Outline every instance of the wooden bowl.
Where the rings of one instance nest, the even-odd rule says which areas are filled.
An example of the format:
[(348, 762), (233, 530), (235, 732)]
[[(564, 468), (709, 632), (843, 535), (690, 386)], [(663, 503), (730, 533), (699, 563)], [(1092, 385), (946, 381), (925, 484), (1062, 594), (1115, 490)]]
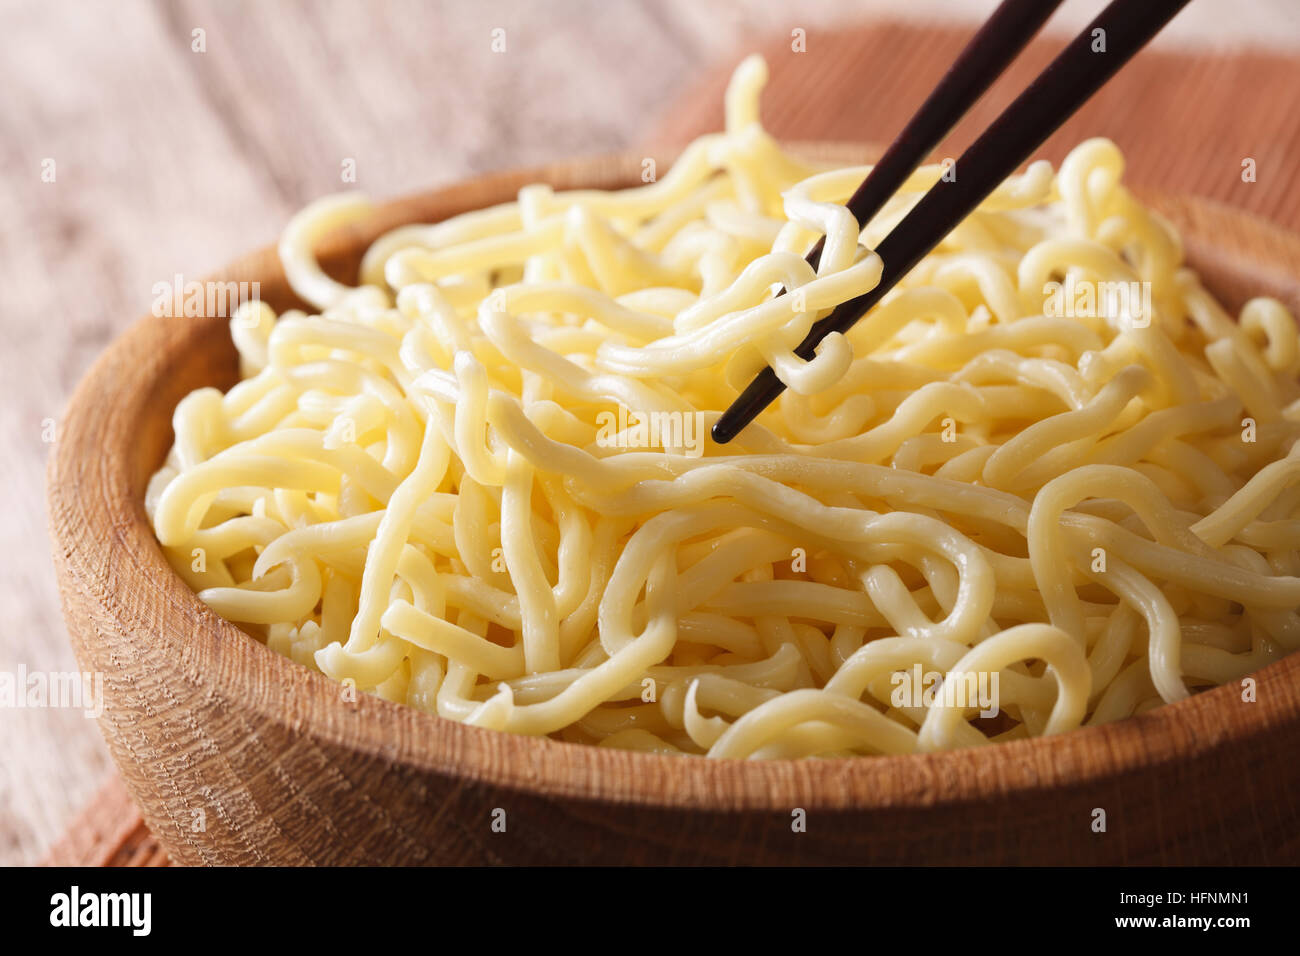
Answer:
[[(115, 342), (80, 383), (63, 422), (49, 472), (50, 521), (65, 617), (81, 667), (103, 675), (105, 710), (100, 722), (111, 752), (148, 825), (176, 862), (192, 864), (687, 863), (1045, 864), (1050, 863), (1300, 863), (1300, 654), (1258, 672), (1257, 702), (1243, 704), (1238, 686), (1224, 686), (1116, 724), (974, 750), (914, 756), (771, 762), (720, 761), (651, 755), (524, 737), (475, 728), (365, 695), (353, 704), (342, 702), (335, 683), (267, 649), (203, 605), (164, 561), (142, 508), (143, 490), (172, 443), (171, 415), (179, 399), (198, 386), (230, 387), (238, 376), (226, 319), (144, 317)], [(1300, 238), (1208, 201), (1147, 197), (1184, 232), (1191, 261), (1230, 307), (1255, 294), (1274, 294), (1300, 310)], [(400, 223), (435, 220), (510, 198), (527, 182), (612, 188), (639, 182), (640, 157), (620, 157), (496, 175), (384, 205), (368, 223), (333, 236), (320, 251), (331, 273), (354, 282), (360, 255), (374, 237)], [(260, 282), (261, 297), (278, 310), (297, 304), (272, 249), (234, 263), (217, 278)], [(821, 147), (846, 162), (864, 153)]]

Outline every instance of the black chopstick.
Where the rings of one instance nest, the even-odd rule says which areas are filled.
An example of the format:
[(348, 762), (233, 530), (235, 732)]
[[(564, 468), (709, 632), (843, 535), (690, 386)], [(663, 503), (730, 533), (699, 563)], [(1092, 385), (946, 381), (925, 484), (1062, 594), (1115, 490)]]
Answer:
[[(965, 47), (917, 112), (877, 162), (846, 204), (863, 229), (903, 184), (908, 177), (939, 144), (1045, 23), (1064, 0), (1004, 0)], [(814, 267), (818, 267), (825, 240), (819, 238), (806, 260)]]
[[(938, 181), (875, 249), (884, 264), (880, 282), (873, 290), (841, 304), (815, 324), (794, 352), (806, 361), (814, 356), (817, 345), (832, 331), (846, 332), (945, 237), (1156, 34), (1189, 0), (1114, 0), (1053, 61), (957, 160), (955, 178)], [(770, 367), (764, 368), (711, 427), (713, 441), (724, 445), (757, 417), (786, 388)], [(995, 65), (1000, 59), (990, 55), (985, 62)]]

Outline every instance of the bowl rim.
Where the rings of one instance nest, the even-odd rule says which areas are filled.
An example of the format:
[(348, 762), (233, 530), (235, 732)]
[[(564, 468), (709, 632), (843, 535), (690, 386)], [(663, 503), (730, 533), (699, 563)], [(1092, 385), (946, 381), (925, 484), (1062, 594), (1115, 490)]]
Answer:
[[(1287, 655), (1251, 675), (1257, 682), (1257, 700), (1243, 710), (1235, 684), (1222, 685), (1115, 723), (966, 750), (887, 756), (792, 760), (711, 760), (621, 750), (486, 730), (362, 693), (356, 702), (344, 702), (334, 681), (274, 652), (207, 607), (166, 564), (144, 512), (142, 498), (131, 500), (130, 455), (101, 454), (104, 486), (86, 496), (84, 466), (71, 442), (59, 440), (49, 461), (50, 528), (63, 587), (74, 587), (112, 616), (124, 634), (152, 634), (158, 651), (198, 685), (258, 719), (337, 746), (414, 768), (511, 790), (656, 808), (857, 810), (917, 804), (931, 807), (973, 805), (1007, 794), (1081, 786), (1221, 750), (1248, 736), (1300, 721), (1300, 654)], [(495, 173), (380, 203), (365, 225), (342, 228), (321, 247), (346, 249), (399, 223), (421, 221), (417, 210), (441, 209), (444, 216), (488, 204), (481, 197), (511, 198), (524, 183), (608, 188), (637, 181), (645, 150)], [(202, 333), (168, 331), (154, 315), (145, 315), (118, 336), (84, 376), (69, 402), (58, 434), (86, 432), (113, 415), (139, 415), (181, 340), (191, 342)], [(1263, 220), (1208, 200), (1139, 193), (1182, 227), (1190, 248), (1245, 229), (1268, 241), (1263, 265), (1300, 277), (1300, 238)], [(242, 258), (209, 278), (219, 280), (267, 274), (274, 246)], [(862, 144), (804, 144), (796, 149), (814, 157), (856, 162), (871, 152)], [(157, 601), (125, 600), (96, 581), (141, 580)], [(158, 627), (161, 614), (189, 627)], [(69, 521), (71, 502), (86, 512)], [(1261, 259), (1257, 249), (1239, 261)]]

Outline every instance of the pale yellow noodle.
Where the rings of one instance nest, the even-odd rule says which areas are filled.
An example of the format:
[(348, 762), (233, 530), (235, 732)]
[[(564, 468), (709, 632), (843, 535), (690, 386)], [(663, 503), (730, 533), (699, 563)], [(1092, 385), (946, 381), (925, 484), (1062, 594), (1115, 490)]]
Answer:
[[(315, 257), (316, 242), (371, 210), (357, 195), (320, 200), (291, 220), (279, 247), (290, 285), (319, 315), (245, 303), (230, 318), (244, 380), (225, 394), (200, 388), (175, 409), (175, 446), (147, 490), (145, 505), (168, 560), (202, 600), (278, 652), (357, 689), (479, 727), (651, 752), (749, 758), (898, 754), (988, 744), (1118, 719), (1250, 673), (1300, 644), (1300, 338), (1293, 315), (1275, 299), (1250, 299), (1236, 322), (1184, 264), (1180, 237), (1124, 188), (1121, 151), (1101, 138), (1079, 144), (1055, 174), (1041, 161), (1008, 180), (847, 334), (828, 337), (810, 362), (793, 352), (817, 318), (877, 285), (883, 265), (872, 249), (944, 170), (923, 166), (862, 230), (844, 204), (870, 167), (833, 168), (786, 153), (758, 122), (766, 65), (752, 57), (739, 66), (726, 95), (726, 130), (697, 140), (663, 173), (625, 191), (522, 189), (514, 202), (382, 235), (364, 256), (358, 288), (331, 279)], [(728, 447), (712, 444), (707, 428), (764, 364), (790, 389)], [(815, 269), (803, 255), (822, 236), (826, 246)], [(952, 696), (987, 684), (993, 700)]]

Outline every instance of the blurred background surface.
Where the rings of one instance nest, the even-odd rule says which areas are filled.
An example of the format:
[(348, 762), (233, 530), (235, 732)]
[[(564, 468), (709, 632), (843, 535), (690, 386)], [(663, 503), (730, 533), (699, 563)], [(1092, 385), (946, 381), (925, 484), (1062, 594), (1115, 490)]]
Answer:
[[(76, 381), (107, 343), (150, 306), (154, 282), (202, 276), (243, 252), (273, 242), (286, 219), (306, 201), (346, 187), (391, 197), (487, 170), (610, 151), (684, 135), (719, 107), (691, 90), (715, 90), (722, 72), (747, 48), (787, 46), (792, 29), (807, 31), (807, 67), (850, 27), (888, 20), (970, 29), (993, 9), (995, 0), (464, 0), (460, 2), (253, 0), (116, 0), (0, 0), (0, 287), (3, 291), (0, 423), (6, 440), (0, 471), (8, 507), (0, 515), (0, 672), (76, 670), (59, 613), (45, 530), (44, 471), (51, 429)], [(36, 863), (111, 768), (96, 726), (77, 711), (0, 708), (0, 864)], [(1208, 91), (1239, 62), (1270, 65), (1233, 77), (1233, 97), (1266, 108), (1280, 69), (1300, 73), (1300, 2), (1293, 0), (1195, 0), (1156, 42), (1158, 50), (1199, 54), (1207, 66), (1197, 81)], [(930, 86), (943, 71), (948, 48), (920, 46), (887, 62), (888, 71), (912, 70)], [(1300, 111), (1285, 106), (1257, 132), (1260, 151), (1298, 142)], [(1067, 0), (1046, 35), (1073, 34), (1100, 9), (1103, 0)], [(802, 135), (817, 135), (818, 114), (787, 108), (780, 121)], [(863, 96), (893, 96), (888, 75)], [(862, 130), (861, 139), (889, 139), (894, 129)], [(340, 182), (345, 161), (355, 163), (356, 184)], [(496, 29), (505, 30), (505, 53), (490, 49)], [(1255, 50), (1249, 62), (1216, 56)], [(894, 104), (904, 115), (920, 101)]]

